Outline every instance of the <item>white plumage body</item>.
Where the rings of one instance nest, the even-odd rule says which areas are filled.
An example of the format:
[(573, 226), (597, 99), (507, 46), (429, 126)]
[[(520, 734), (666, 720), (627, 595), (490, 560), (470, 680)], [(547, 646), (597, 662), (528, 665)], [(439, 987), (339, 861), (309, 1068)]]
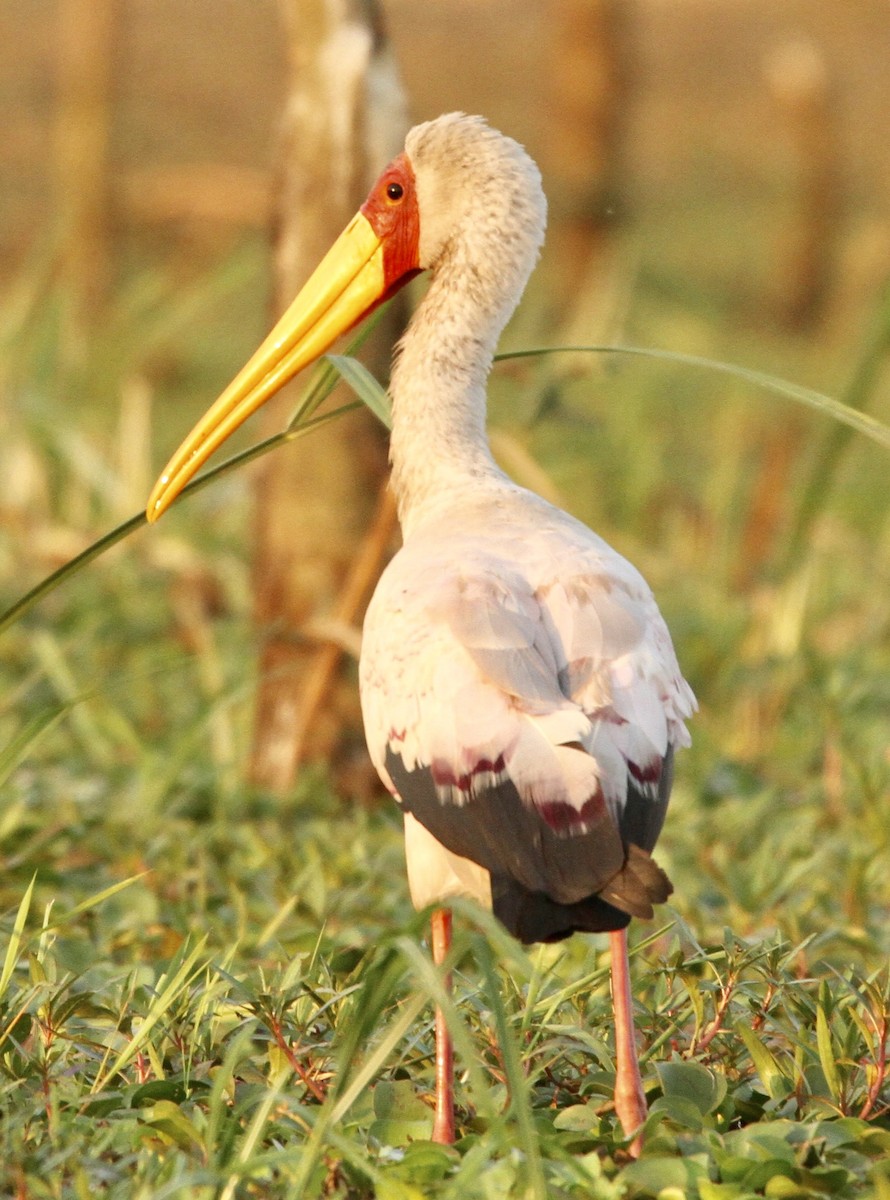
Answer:
[[(537, 168), (522, 148), (475, 119), (453, 114), (413, 129), (406, 141), (421, 217), (418, 257), (432, 279), (400, 348), (393, 373), (392, 479), (405, 543), (383, 574), (366, 616), (360, 672), (363, 715), (370, 754), (382, 778), (406, 809), (408, 868), (413, 900), (423, 906), (463, 890), (495, 908), (511, 928), (528, 938), (563, 936), (573, 928), (617, 928), (629, 913), (651, 914), (650, 899), (663, 899), (671, 885), (658, 869), (645, 864), (667, 807), (673, 749), (688, 742), (684, 721), (695, 707), (651, 592), (637, 570), (580, 522), (509, 480), (493, 461), (485, 432), (485, 387), (498, 337), (520, 296), (542, 244), (547, 210)], [(616, 906), (579, 918), (563, 912), (540, 923), (528, 908), (581, 905), (598, 895)], [(527, 917), (513, 911), (520, 892)]]
[[(527, 804), (566, 804), (578, 812), (600, 790), (616, 825), (626, 799), (631, 763), (639, 778), (663, 759), (669, 747), (689, 744), (684, 722), (695, 707), (651, 591), (635, 568), (584, 525), (504, 478), (483, 497), (455, 495), (438, 516), (415, 528), (380, 580), (366, 617), (360, 677), (365, 731), (374, 764), (392, 792), (396, 790), (386, 768), (386, 750), (399, 754), (407, 770), (431, 768), (441, 803), (462, 806), (493, 784), (510, 777)], [(448, 871), (432, 862), (437, 849), (410, 827), (409, 877), (413, 899), (420, 907), (461, 890), (489, 903), (487, 872), (454, 863), (455, 855), (443, 855)]]

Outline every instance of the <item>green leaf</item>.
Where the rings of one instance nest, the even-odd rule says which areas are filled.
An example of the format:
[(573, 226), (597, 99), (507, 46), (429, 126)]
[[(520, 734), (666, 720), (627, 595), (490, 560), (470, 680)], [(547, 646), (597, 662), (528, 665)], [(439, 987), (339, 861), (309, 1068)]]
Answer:
[(734, 1200), (750, 1194), (741, 1184), (732, 1182), (715, 1182), (708, 1179), (701, 1179), (698, 1183), (698, 1194), (699, 1200)]
[(719, 1167), (721, 1179), (726, 1183), (743, 1188), (741, 1183), (750, 1169), (751, 1163), (750, 1158), (734, 1154), (718, 1153), (716, 1157)]
[(702, 1116), (708, 1115), (718, 1107), (726, 1095), (727, 1085), (725, 1077), (696, 1062), (673, 1061), (655, 1064), (665, 1097), (680, 1097), (690, 1101)]
[(375, 1187), (375, 1200), (427, 1200), (425, 1193), (411, 1184), (389, 1174), (380, 1178)]
[(650, 1110), (651, 1114), (657, 1114), (683, 1129), (695, 1131), (700, 1131), (703, 1127), (703, 1115), (698, 1105), (686, 1096), (676, 1095), (659, 1097), (652, 1105)]
[(553, 1127), (558, 1130), (581, 1133), (589, 1133), (599, 1127), (599, 1120), (593, 1107), (586, 1104), (575, 1104), (560, 1110), (556, 1115), (553, 1122)]
[(792, 1082), (778, 1060), (760, 1040), (754, 1030), (742, 1022), (738, 1022), (734, 1027), (735, 1031), (744, 1043), (750, 1054), (756, 1070), (770, 1097), (779, 1098), (787, 1094)]
[(738, 1130), (734, 1130), (724, 1135), (724, 1146), (729, 1153), (745, 1159), (749, 1162), (777, 1159), (792, 1165), (795, 1160), (795, 1147), (791, 1142), (801, 1127), (789, 1121), (775, 1121), (756, 1124)]
[(431, 1119), (431, 1111), (417, 1095), (414, 1085), (408, 1078), (396, 1081), (384, 1080), (379, 1082), (373, 1091), (373, 1107), (375, 1116), (379, 1119), (394, 1120)]
[(24, 929), (31, 903), (36, 877), (35, 872), (20, 902), (15, 919), (0, 974), (0, 999), (4, 996), (10, 980), (18, 960)]
[(375, 1119), (370, 1126), (369, 1135), (380, 1144), (395, 1146), (405, 1146), (420, 1139), (429, 1139), (433, 1123), (433, 1111), (418, 1097), (412, 1080), (384, 1081), (377, 1083), (373, 1093), (373, 1104)]
[(682, 1194), (693, 1195), (698, 1179), (707, 1178), (707, 1169), (695, 1160), (659, 1155), (651, 1157), (643, 1157), (623, 1168), (615, 1179), (626, 1187), (630, 1196), (657, 1196), (668, 1188), (679, 1188)]
[(874, 1200), (890, 1200), (890, 1177), (881, 1168), (876, 1168), (872, 1175), (871, 1180), (874, 1189), (873, 1194)]
[(440, 1145), (429, 1141), (421, 1140), (408, 1145), (400, 1162), (392, 1170), (392, 1175), (423, 1188), (444, 1180), (459, 1161), (459, 1154), (453, 1147)]
[(154, 1133), (162, 1135), (165, 1140), (176, 1145), (185, 1150), (203, 1146), (203, 1140), (193, 1124), (178, 1105), (171, 1100), (159, 1100), (143, 1111), (141, 1115), (144, 1122)]
[[(796, 1167), (782, 1158), (774, 1158), (752, 1164), (741, 1182), (752, 1191), (765, 1190), (765, 1195), (801, 1195), (796, 1179)], [(781, 1183), (772, 1182), (778, 1179), (785, 1181)], [(795, 1190), (787, 1192), (789, 1185)]]
[(799, 1173), (800, 1182), (809, 1187), (813, 1193), (836, 1195), (841, 1194), (851, 1181), (851, 1174), (843, 1167), (817, 1167), (811, 1170), (802, 1169)]
[(890, 1161), (890, 1130), (876, 1127), (870, 1127), (862, 1132), (861, 1139), (865, 1153), (877, 1155), (884, 1154)]

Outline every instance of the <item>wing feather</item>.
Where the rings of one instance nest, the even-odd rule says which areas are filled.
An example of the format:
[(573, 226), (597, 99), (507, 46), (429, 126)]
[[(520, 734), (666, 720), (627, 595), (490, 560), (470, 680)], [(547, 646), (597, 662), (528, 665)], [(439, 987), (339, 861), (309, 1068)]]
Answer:
[[(572, 877), (594, 892), (620, 870), (624, 882), (613, 886), (610, 903), (627, 911), (644, 911), (652, 902), (643, 894), (657, 873), (616, 860), (626, 810), (628, 831), (654, 844), (667, 802), (671, 773), (661, 774), (672, 747), (688, 741), (684, 721), (694, 710), (694, 698), (681, 676), (666, 628), (647, 586), (633, 568), (576, 522), (552, 518), (552, 527), (521, 538), (513, 525), (473, 532), (453, 526), (407, 544), (386, 570), (367, 613), (360, 672), (363, 712), (371, 757), (385, 782), (402, 799), (406, 807), (446, 848), (529, 890), (566, 903)], [(600, 845), (601, 862), (582, 872), (577, 860), (594, 858)], [(517, 812), (527, 814), (509, 836), (497, 822), (518, 821)]]

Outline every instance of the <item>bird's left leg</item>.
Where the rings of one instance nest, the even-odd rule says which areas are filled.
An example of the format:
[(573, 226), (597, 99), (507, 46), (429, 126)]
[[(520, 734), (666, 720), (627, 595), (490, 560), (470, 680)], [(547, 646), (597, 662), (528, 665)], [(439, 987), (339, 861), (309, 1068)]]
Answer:
[[(441, 1144), (452, 1144), (455, 1138), (453, 1079), (453, 1045), (443, 1011), (437, 1005), (435, 1017), (435, 1044), (436, 1104), (432, 1140)], [(437, 966), (443, 963), (451, 944), (452, 928), (452, 914), (449, 908), (434, 909), (431, 920), (432, 959)], [(451, 979), (450, 972), (443, 981), (446, 988), (450, 990)]]
[[(611, 979), (612, 997), (615, 1022), (616, 1076), (614, 1099), (616, 1112), (625, 1135), (630, 1136), (640, 1129), (647, 1116), (648, 1110), (640, 1073), (636, 1044), (626, 929), (610, 932)], [(640, 1154), (641, 1140), (637, 1135), (627, 1149), (634, 1158)]]

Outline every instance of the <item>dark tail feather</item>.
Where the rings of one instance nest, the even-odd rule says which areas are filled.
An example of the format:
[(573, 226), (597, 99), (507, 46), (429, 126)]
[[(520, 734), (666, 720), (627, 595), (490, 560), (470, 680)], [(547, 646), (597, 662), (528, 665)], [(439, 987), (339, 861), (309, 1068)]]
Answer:
[(623, 867), (599, 893), (602, 898), (619, 909), (633, 916), (649, 919), (653, 918), (653, 905), (664, 902), (673, 891), (672, 882), (647, 851), (631, 843), (627, 849), (627, 858)]
[(508, 876), (492, 874), (491, 879), (493, 912), (512, 934), (524, 943), (559, 941), (576, 932), (605, 932), (624, 928), (629, 924), (630, 915), (595, 895), (571, 904), (561, 904), (542, 893), (529, 891)]

